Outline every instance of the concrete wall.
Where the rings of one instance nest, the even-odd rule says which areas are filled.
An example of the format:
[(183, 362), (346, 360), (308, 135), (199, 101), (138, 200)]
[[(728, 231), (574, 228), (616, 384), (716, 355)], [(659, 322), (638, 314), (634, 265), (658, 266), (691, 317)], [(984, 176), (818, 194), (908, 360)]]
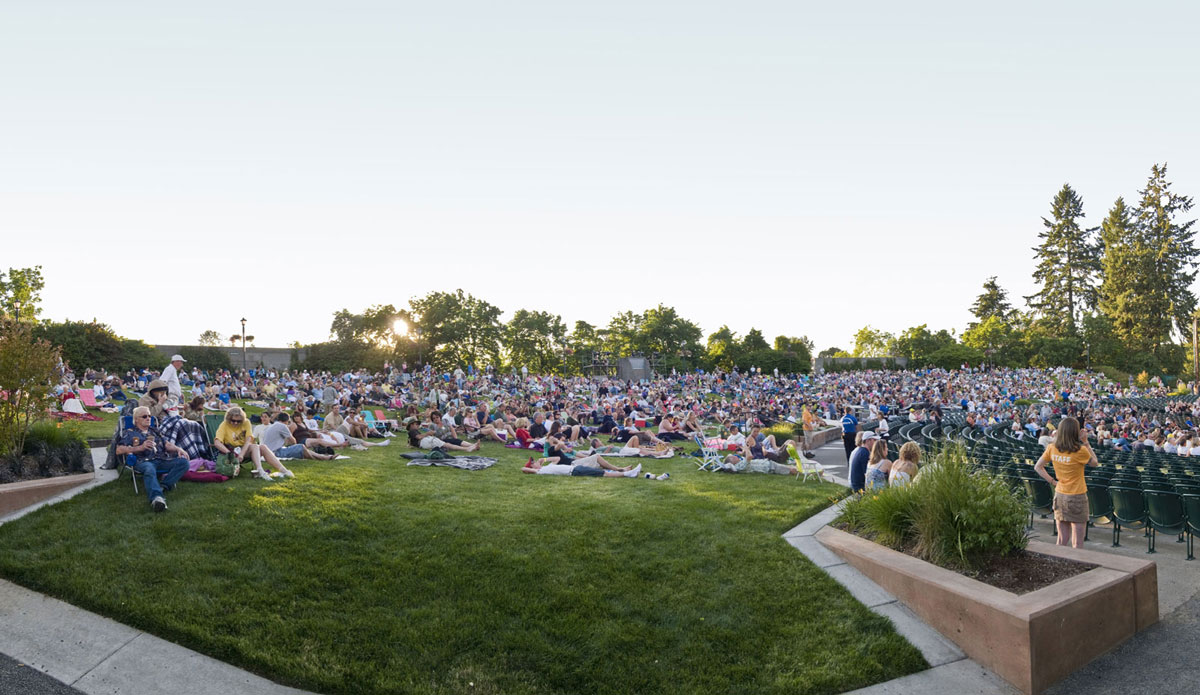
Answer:
[[(246, 368), (254, 369), (261, 365), (278, 370), (290, 367), (292, 352), (292, 348), (259, 348), (247, 346), (246, 351)], [(234, 367), (240, 369), (242, 365), (242, 351), (240, 347), (231, 348), (226, 345), (217, 347), (229, 356), (230, 362)], [(179, 352), (182, 347), (198, 347), (196, 346), (160, 345), (153, 346), (167, 358)], [(298, 359), (302, 361), (306, 358), (306, 349), (301, 348), (297, 351)], [(164, 358), (163, 368), (167, 364)]]

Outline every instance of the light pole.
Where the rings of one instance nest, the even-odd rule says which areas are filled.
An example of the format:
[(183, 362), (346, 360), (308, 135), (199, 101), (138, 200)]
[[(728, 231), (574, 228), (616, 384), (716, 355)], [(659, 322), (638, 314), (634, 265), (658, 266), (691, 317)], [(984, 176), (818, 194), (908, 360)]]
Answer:
[(13, 304), (15, 312), (15, 319), (18, 323), (20, 320), (20, 313), (22, 305), (21, 301), (17, 300)]
[(242, 332), (242, 351), (243, 372), (245, 372), (247, 367), (246, 360), (246, 334), (245, 329), (247, 320), (243, 317), (240, 322), (241, 322)]

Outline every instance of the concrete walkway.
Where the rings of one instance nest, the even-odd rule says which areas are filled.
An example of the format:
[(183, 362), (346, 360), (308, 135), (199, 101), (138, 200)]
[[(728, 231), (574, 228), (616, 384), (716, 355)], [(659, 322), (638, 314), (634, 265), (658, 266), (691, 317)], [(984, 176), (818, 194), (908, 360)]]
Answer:
[[(1194, 689), (1197, 678), (1188, 656), (1200, 645), (1200, 561), (1186, 561), (1185, 545), (1160, 534), (1155, 555), (1146, 555), (1146, 540), (1140, 531), (1123, 531), (1120, 547), (1112, 547), (1111, 525), (1091, 527), (1086, 549), (1156, 560), (1161, 621), (1047, 690), (1047, 695), (1119, 695), (1136, 692), (1186, 692)], [(853, 695), (881, 695), (976, 694), (1015, 695), (1020, 691), (961, 653), (953, 643), (935, 631), (881, 588), (811, 537), (838, 515), (834, 507), (813, 516), (784, 535), (785, 539), (838, 581), (871, 610), (891, 619), (899, 633), (922, 651), (931, 669), (855, 691)], [(837, 483), (847, 485), (848, 470), (843, 446), (839, 440), (816, 450), (817, 459)], [(1054, 543), (1052, 520), (1035, 517), (1031, 538)]]

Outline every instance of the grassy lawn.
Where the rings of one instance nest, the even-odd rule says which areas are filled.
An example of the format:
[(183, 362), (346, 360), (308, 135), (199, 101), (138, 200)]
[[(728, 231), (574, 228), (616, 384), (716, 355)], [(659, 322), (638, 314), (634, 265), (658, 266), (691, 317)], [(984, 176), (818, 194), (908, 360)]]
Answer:
[(483, 454), (501, 458), (494, 468), (477, 472), (405, 466), (400, 439), (390, 447), (352, 453), (350, 462), (293, 462), (296, 480), (268, 483), (243, 478), (223, 484), (184, 484), (169, 496), (170, 511), (156, 516), (125, 478), (0, 527), (0, 576), (290, 685), (325, 693), (837, 693), (926, 668), (919, 652), (779, 537), (782, 532), (831, 502), (841, 489), (777, 476), (698, 473), (687, 458), (645, 462), (648, 470), (673, 474), (668, 482), (521, 475), (522, 452), (485, 444)]

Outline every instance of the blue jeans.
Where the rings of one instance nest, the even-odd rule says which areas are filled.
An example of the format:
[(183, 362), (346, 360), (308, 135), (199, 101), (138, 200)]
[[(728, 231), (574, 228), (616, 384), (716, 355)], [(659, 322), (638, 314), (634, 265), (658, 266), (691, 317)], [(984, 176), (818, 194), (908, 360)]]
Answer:
[[(163, 485), (173, 488), (176, 484), (188, 470), (189, 462), (181, 457), (171, 459), (136, 459), (133, 468), (135, 474), (141, 474), (143, 478), (143, 486), (147, 494), (148, 500), (152, 502), (155, 497), (162, 496), (163, 492)], [(158, 478), (159, 474), (165, 474), (161, 485)]]
[(279, 458), (290, 458), (297, 459), (304, 458), (304, 453), (305, 445), (297, 443), (293, 445), (281, 447), (272, 452)]

